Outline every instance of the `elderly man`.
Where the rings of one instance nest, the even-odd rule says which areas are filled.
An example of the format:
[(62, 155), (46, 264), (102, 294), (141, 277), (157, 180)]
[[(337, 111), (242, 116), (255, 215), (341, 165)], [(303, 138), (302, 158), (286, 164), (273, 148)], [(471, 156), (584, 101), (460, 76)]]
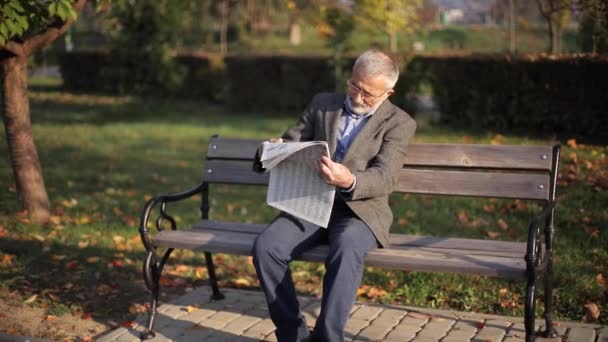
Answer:
[[(256, 240), (254, 247), (254, 264), (268, 304), (270, 315), (276, 327), (276, 335), (279, 342), (292, 341), (344, 341), (344, 329), (362, 277), (365, 257), (370, 250), (387, 245), (392, 216), (387, 197), (392, 192), (404, 159), (409, 141), (415, 132), (416, 124), (410, 116), (389, 101), (399, 75), (398, 67), (390, 57), (376, 50), (368, 50), (359, 56), (354, 65), (351, 79), (347, 83), (347, 93), (325, 93), (316, 95), (300, 117), (296, 126), (287, 130), (279, 141), (327, 141), (331, 156), (323, 156), (319, 162), (319, 172), (326, 182), (338, 188), (328, 228), (320, 227), (282, 212)], [(319, 244), (328, 244), (329, 252), (325, 262), (326, 270), (323, 282), (323, 292), (321, 311), (313, 331), (309, 332), (298, 303), (288, 263), (302, 253)]]

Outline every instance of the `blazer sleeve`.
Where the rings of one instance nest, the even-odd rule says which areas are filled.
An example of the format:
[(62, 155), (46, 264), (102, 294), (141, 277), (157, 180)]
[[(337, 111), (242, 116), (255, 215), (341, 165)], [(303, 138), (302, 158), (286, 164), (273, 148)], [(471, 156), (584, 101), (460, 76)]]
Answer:
[(416, 130), (416, 122), (407, 116), (407, 119), (399, 122), (385, 132), (379, 153), (372, 159), (365, 170), (353, 172), (357, 179), (357, 183), (355, 188), (350, 195), (350, 200), (357, 200), (374, 197), (387, 196), (393, 192), (396, 183), (405, 158), (408, 145)]

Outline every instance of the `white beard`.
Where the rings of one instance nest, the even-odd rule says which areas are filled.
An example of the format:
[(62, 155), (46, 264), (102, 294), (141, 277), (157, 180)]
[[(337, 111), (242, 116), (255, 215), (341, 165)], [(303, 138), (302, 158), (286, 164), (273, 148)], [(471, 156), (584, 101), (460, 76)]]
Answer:
[(368, 114), (371, 110), (371, 107), (364, 104), (355, 104), (351, 98), (351, 97), (347, 95), (346, 101), (347, 103), (348, 109), (353, 113), (357, 115), (364, 115)]

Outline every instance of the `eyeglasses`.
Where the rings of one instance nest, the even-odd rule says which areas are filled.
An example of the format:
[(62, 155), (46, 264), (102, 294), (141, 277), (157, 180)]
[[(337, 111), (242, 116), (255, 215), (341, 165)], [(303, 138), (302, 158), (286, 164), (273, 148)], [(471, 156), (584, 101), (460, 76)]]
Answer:
[(355, 84), (352, 80), (348, 80), (347, 82), (348, 90), (356, 94), (361, 94), (363, 100), (367, 102), (371, 102), (379, 98), (385, 94), (388, 90), (381, 94), (376, 96), (364, 90)]

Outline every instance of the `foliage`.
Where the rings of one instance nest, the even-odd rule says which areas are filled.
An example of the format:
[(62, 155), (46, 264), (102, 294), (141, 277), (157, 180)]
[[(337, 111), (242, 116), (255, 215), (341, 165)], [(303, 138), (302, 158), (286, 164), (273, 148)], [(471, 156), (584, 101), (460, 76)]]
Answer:
[(0, 47), (12, 39), (23, 39), (33, 34), (38, 33), (49, 25), (54, 24), (57, 19), (64, 21), (70, 18), (75, 19), (77, 14), (72, 5), (74, 0), (56, 0), (44, 1), (28, 0), (24, 1), (20, 0), (0, 0)]
[(585, 0), (585, 4), (583, 12), (583, 18), (580, 26), (579, 33), (581, 44), (581, 50), (585, 52), (599, 53), (608, 51), (608, 5), (605, 1), (599, 0)]
[[(111, 63), (102, 70), (109, 81), (119, 93), (157, 93), (174, 92), (178, 87), (183, 77), (183, 72), (174, 62), (172, 58), (171, 42), (175, 39), (176, 29), (179, 25), (180, 5), (170, 1), (148, 1), (122, 2), (113, 7), (108, 19), (113, 45), (111, 49)], [(187, 2), (180, 2), (183, 6)]]
[(391, 52), (397, 52), (397, 47), (396, 37), (398, 32), (412, 34), (416, 29), (417, 10), (422, 6), (422, 0), (384, 0), (380, 1), (374, 0), (355, 0), (353, 10), (357, 23), (372, 30), (377, 30), (379, 29), (387, 34), (389, 40), (387, 45)]
[(608, 138), (603, 128), (608, 126), (608, 118), (602, 113), (608, 104), (603, 91), (608, 85), (602, 85), (608, 78), (608, 61), (605, 57), (585, 56), (554, 58), (536, 56), (470, 55), (438, 56), (417, 56), (408, 66), (401, 81), (405, 93), (416, 92), (421, 85), (430, 85), (432, 93), (440, 108), (442, 121), (453, 125), (495, 130), (501, 132), (519, 132), (523, 134), (538, 134), (546, 136), (573, 136), (596, 140)]

